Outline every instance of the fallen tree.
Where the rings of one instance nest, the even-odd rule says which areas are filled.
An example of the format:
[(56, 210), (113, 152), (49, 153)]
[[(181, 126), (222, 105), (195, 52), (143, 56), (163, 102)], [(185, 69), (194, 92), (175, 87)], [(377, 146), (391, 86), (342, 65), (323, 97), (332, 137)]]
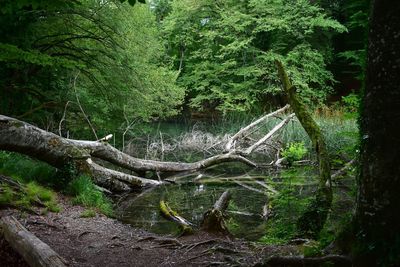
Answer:
[(298, 119), (310, 138), (318, 158), (319, 174), (319, 183), (315, 199), (310, 204), (306, 211), (299, 219), (297, 224), (300, 231), (303, 235), (313, 238), (317, 236), (325, 223), (331, 206), (333, 196), (332, 192), (331, 173), (330, 160), (324, 137), (320, 128), (313, 118), (309, 110), (296, 92), (296, 87), (291, 83), (282, 63), (277, 60), (275, 61), (278, 71), (278, 73), (289, 102)]
[(24, 227), (13, 217), (7, 217), (2, 218), (0, 222), (2, 233), (8, 242), (25, 260), (30, 266), (35, 267), (62, 267), (67, 266), (66, 261), (62, 258), (53, 250), (49, 246), (34, 235), (30, 232)]
[[(175, 173), (196, 171), (227, 162), (240, 162), (252, 167), (257, 167), (257, 164), (244, 157), (250, 154), (259, 146), (269, 140), (272, 136), (292, 119), (294, 114), (290, 115), (275, 127), (266, 135), (246, 149), (233, 149), (233, 143), (255, 126), (270, 117), (288, 110), (289, 105), (278, 110), (262, 117), (233, 136), (225, 148), (230, 148), (229, 151), (192, 163), (155, 161), (136, 158), (124, 153), (107, 143), (107, 138), (103, 138), (96, 141), (77, 140), (64, 138), (53, 133), (45, 131), (33, 125), (4, 115), (0, 115), (0, 149), (24, 154), (45, 162), (59, 169), (67, 168), (74, 169), (81, 173), (86, 173), (91, 176), (97, 185), (115, 192), (126, 191), (136, 187), (140, 187), (160, 185), (164, 181), (142, 178), (140, 174), (144, 174), (148, 171), (152, 171), (158, 175), (164, 173)], [(128, 171), (117, 171), (100, 165), (95, 159), (103, 160)]]
[(198, 170), (222, 163), (235, 161), (240, 162), (256, 168), (256, 164), (242, 156), (237, 154), (233, 151), (223, 154), (218, 155), (193, 163), (171, 162), (166, 162), (138, 159), (122, 152), (103, 141), (85, 141), (69, 139), (61, 137), (53, 133), (45, 131), (25, 122), (6, 116), (0, 114), (0, 149), (9, 151), (18, 152), (27, 155), (45, 162), (57, 168), (61, 169), (71, 165), (80, 172), (87, 173), (92, 177), (97, 184), (113, 191), (126, 191), (134, 187), (152, 186), (162, 184), (163, 182), (145, 178), (103, 167), (93, 160), (97, 158), (111, 163), (122, 168), (139, 173), (144, 171), (165, 172), (181, 172)]

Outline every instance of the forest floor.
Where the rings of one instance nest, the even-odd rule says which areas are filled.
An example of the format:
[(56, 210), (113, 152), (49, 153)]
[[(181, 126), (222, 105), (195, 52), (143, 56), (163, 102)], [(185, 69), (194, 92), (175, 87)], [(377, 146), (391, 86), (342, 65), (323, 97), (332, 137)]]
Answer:
[[(81, 215), (85, 208), (72, 205), (70, 200), (63, 196), (59, 196), (59, 204), (63, 210), (58, 213), (48, 213), (44, 215), (36, 215), (13, 209), (6, 209), (0, 210), (0, 217), (11, 215), (15, 217), (30, 231), (52, 248), (68, 262), (68, 266), (251, 266), (272, 255), (283, 254), (299, 254), (298, 248), (294, 246), (266, 246), (225, 236), (216, 236), (202, 232), (198, 232), (192, 235), (177, 237), (156, 235), (130, 226), (122, 223), (117, 220), (98, 214), (94, 217), (82, 219)], [(21, 257), (12, 250), (4, 239), (0, 237), (0, 258), (1, 266), (28, 266), (21, 259)]]

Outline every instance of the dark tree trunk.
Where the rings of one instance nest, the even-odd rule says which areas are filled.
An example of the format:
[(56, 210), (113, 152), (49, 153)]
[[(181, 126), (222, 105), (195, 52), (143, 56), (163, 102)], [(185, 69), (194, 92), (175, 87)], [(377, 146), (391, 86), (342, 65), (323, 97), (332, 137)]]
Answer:
[(358, 182), (358, 193), (355, 225), (356, 247), (354, 247), (356, 266), (399, 266), (400, 262), (400, 166), (400, 41), (400, 0), (375, 0), (372, 11), (369, 40), (366, 84), (363, 101), (361, 125), (362, 138), (361, 147), (361, 167)]

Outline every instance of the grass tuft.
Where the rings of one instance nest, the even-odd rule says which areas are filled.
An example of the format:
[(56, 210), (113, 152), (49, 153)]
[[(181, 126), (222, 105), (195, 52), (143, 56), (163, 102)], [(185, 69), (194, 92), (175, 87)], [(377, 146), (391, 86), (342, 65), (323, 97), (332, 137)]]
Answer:
[(94, 208), (98, 209), (99, 211), (108, 216), (112, 216), (113, 212), (111, 201), (100, 191), (96, 188), (91, 179), (91, 178), (85, 175), (82, 175), (77, 178), (71, 181), (68, 187), (67, 191), (70, 195), (74, 196), (73, 203), (75, 204), (79, 204), (83, 205), (87, 207)]

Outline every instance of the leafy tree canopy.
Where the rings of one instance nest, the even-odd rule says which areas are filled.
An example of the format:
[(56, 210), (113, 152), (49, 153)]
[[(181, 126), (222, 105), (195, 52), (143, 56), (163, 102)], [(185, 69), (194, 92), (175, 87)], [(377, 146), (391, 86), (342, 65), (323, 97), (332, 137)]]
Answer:
[(178, 83), (187, 89), (191, 107), (199, 109), (207, 107), (216, 108), (225, 112), (233, 110), (246, 111), (263, 104), (263, 100), (269, 99), (274, 95), (280, 95), (281, 91), (274, 65), (275, 58), (283, 61), (288, 67), (288, 71), (300, 93), (308, 103), (321, 103), (332, 89), (335, 77), (325, 68), (332, 58), (330, 40), (334, 34), (345, 32), (346, 28), (335, 20), (328, 17), (322, 8), (305, 0), (292, 1), (284, 0), (262, 1), (258, 0), (242, 1), (223, 0), (218, 2), (207, 0), (198, 1), (190, 0), (176, 0), (171, 3), (172, 10), (162, 22), (162, 27), (167, 40), (168, 50), (180, 72)]

